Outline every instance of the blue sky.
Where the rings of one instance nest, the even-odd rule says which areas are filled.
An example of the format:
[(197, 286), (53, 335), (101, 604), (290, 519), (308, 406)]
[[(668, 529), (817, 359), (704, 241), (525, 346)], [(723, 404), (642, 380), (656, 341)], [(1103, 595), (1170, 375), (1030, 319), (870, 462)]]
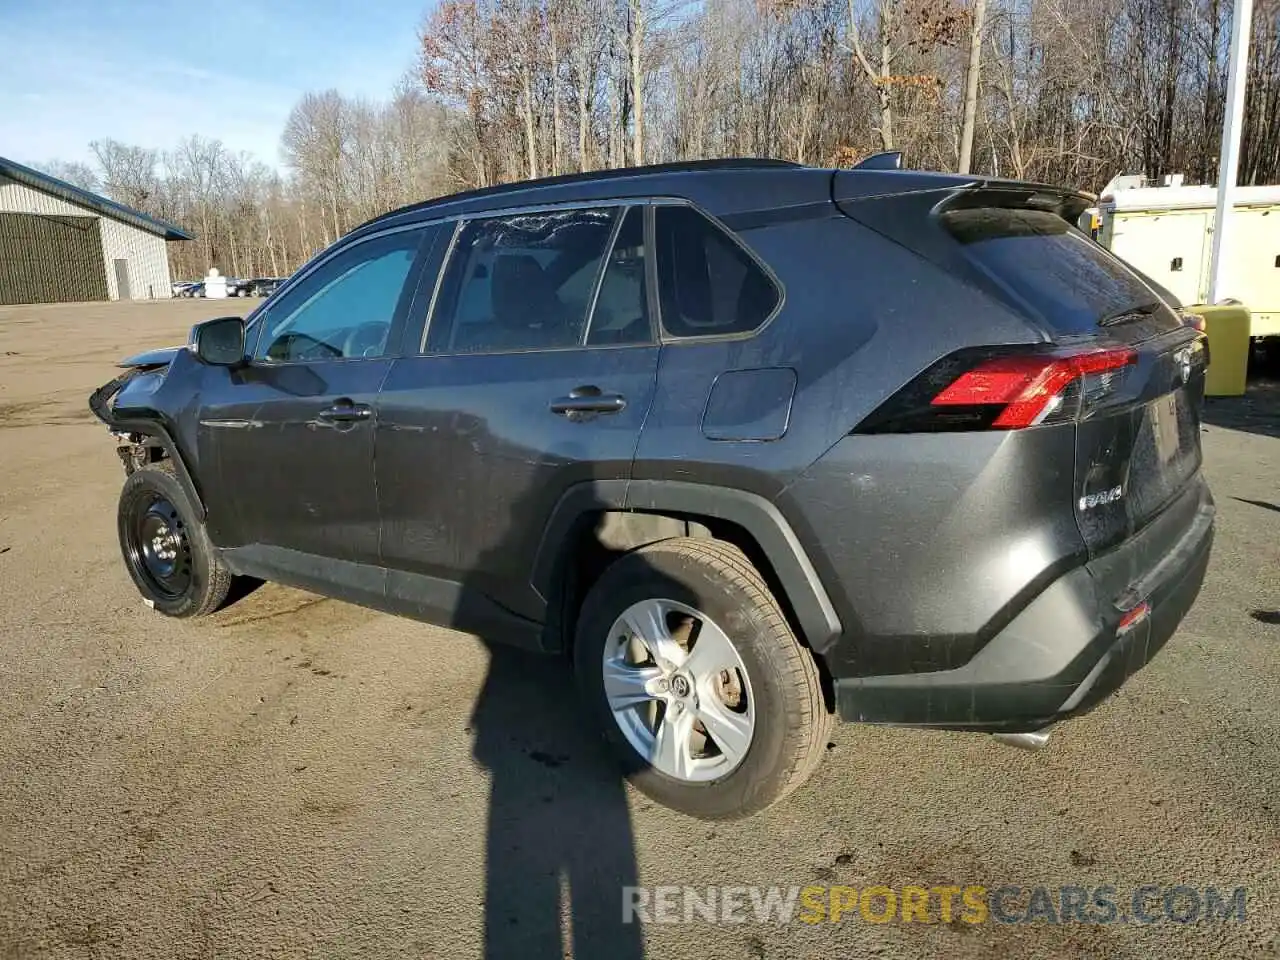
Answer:
[(418, 29), (432, 0), (226, 0), (197, 4), (175, 0), (0, 0), (0, 156), (36, 163), (52, 159), (90, 161), (89, 141), (109, 137), (134, 145), (169, 149), (183, 136), (197, 132), (278, 167), (278, 139), (289, 110), (303, 92), (334, 87), (344, 94), (384, 98), (415, 61)]

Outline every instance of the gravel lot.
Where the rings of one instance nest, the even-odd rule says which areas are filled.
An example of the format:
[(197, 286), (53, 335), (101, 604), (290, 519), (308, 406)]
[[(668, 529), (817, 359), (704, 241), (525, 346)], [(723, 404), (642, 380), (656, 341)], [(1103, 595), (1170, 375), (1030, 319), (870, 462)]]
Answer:
[[(566, 950), (585, 958), (982, 957), (1280, 957), (1280, 392), (1261, 388), (1250, 401), (1213, 401), (1203, 442), (1221, 517), (1214, 560), (1200, 600), (1168, 649), (1103, 708), (1060, 729), (1042, 753), (1014, 752), (985, 737), (844, 726), (816, 778), (789, 802), (747, 822), (711, 826), (668, 813), (622, 785), (591, 731), (581, 725), (563, 668), (464, 636), (269, 585), (203, 623), (171, 622), (144, 608), (120, 562), (113, 523), (122, 473), (109, 438), (84, 407), (88, 391), (110, 378), (114, 360), (137, 349), (183, 341), (191, 322), (245, 305), (192, 302), (0, 308), (0, 956), (105, 957), (551, 957)], [(703, 886), (714, 884), (1116, 885), (1122, 900), (1140, 884), (1248, 887), (1247, 922), (1139, 925), (869, 924), (853, 916), (839, 924), (621, 925), (621, 883)]]

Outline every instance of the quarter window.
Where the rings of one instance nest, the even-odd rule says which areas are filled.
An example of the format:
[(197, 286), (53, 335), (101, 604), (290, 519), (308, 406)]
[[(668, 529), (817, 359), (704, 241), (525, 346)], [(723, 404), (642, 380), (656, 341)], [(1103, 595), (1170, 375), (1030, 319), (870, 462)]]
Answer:
[(644, 234), (644, 210), (635, 206), (626, 212), (607, 260), (596, 301), (587, 341), (588, 346), (646, 343), (651, 339), (650, 318), (647, 304), (646, 253)]
[(408, 230), (357, 243), (323, 264), (278, 300), (267, 305), (257, 322), (260, 326), (255, 357), (280, 362), (307, 362), (380, 356), (385, 352), (388, 338), (415, 257), (425, 231)]
[(611, 208), (534, 213), (470, 221), (460, 228), (426, 338), (425, 353), (478, 353), (557, 349), (583, 344), (589, 312), (619, 210)]
[(676, 338), (741, 333), (756, 329), (772, 314), (781, 298), (777, 287), (756, 261), (724, 230), (691, 207), (681, 205), (657, 206), (655, 220), (658, 278), (662, 325), (667, 334)]

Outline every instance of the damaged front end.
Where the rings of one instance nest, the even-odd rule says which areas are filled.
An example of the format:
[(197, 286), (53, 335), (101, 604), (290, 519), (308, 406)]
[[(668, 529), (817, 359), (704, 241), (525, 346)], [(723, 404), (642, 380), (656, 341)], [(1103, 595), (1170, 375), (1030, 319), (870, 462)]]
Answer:
[(91, 412), (107, 426), (117, 443), (117, 452), (127, 475), (142, 467), (166, 458), (169, 454), (164, 429), (158, 417), (148, 416), (151, 406), (149, 399), (163, 383), (170, 364), (182, 347), (150, 351), (127, 358), (119, 364), (125, 371), (90, 394), (88, 404)]

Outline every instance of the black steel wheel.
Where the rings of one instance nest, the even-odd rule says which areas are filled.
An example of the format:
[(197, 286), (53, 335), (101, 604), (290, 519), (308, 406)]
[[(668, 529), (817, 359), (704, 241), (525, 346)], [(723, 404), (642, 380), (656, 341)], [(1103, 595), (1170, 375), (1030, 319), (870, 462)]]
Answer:
[(211, 543), (192, 503), (167, 460), (140, 467), (128, 476), (121, 493), (117, 524), (122, 554), (129, 574), (148, 605), (171, 617), (194, 617), (213, 612), (224, 602), (233, 579), (216, 547)]
[(161, 495), (154, 494), (134, 501), (131, 505), (132, 516), (128, 520), (124, 547), (127, 559), (135, 575), (145, 579), (156, 594), (169, 598), (178, 598), (188, 590), (191, 584), (191, 550), (184, 523), (176, 507)]

